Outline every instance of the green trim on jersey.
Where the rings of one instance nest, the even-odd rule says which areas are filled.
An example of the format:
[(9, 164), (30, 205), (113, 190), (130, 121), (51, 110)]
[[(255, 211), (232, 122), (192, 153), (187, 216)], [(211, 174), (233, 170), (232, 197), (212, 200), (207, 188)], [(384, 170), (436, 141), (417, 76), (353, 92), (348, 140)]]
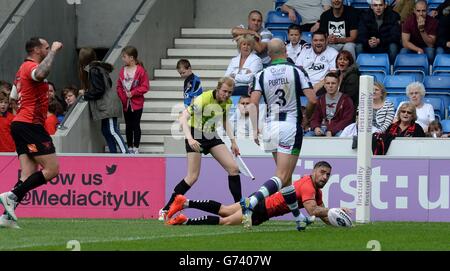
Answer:
[(233, 101), (229, 98), (226, 102), (218, 103), (214, 96), (214, 90), (208, 90), (210, 91), (203, 92), (200, 96), (196, 97), (192, 105), (190, 105), (187, 109), (191, 116), (188, 122), (189, 126), (201, 131), (209, 133), (216, 131), (216, 122), (223, 122), (224, 112), (227, 117)]
[(298, 148), (293, 148), (291, 152), (291, 155), (299, 156), (300, 152), (300, 149)]
[(288, 63), (286, 59), (278, 58), (280, 59), (276, 59), (271, 62), (271, 64), (277, 65), (275, 64), (281, 64)]

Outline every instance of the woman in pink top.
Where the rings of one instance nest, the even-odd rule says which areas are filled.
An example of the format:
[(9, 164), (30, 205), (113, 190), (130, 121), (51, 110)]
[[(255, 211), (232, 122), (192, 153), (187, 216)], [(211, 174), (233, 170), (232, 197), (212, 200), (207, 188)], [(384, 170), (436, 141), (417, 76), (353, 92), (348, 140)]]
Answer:
[(122, 59), (124, 63), (124, 67), (121, 69), (117, 83), (117, 89), (118, 95), (122, 102), (124, 113), (126, 128), (127, 145), (131, 153), (140, 153), (138, 152), (141, 136), (141, 132), (140, 123), (143, 110), (144, 100), (145, 100), (144, 95), (149, 89), (149, 79), (146, 71), (144, 68), (143, 63), (138, 60), (138, 52), (136, 48), (132, 46), (126, 46), (122, 51)]

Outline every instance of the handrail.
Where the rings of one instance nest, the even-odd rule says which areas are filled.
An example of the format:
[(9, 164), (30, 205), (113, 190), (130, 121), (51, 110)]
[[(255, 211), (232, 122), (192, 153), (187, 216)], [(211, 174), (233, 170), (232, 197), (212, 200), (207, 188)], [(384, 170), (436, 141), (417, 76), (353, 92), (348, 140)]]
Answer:
[(0, 33), (3, 32), (3, 31), (9, 23), (13, 22), (12, 21), (13, 15), (14, 17), (17, 11), (18, 11), (20, 7), (25, 1), (26, 0), (21, 0), (13, 10), (0, 28)]

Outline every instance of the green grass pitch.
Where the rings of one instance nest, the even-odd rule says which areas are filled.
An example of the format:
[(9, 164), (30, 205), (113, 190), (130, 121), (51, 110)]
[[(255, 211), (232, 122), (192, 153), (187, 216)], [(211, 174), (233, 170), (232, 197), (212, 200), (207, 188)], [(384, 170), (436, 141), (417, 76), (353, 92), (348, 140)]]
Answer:
[(351, 228), (338, 228), (327, 226), (320, 222), (312, 225), (303, 232), (297, 232), (293, 222), (285, 221), (269, 221), (248, 231), (241, 226), (167, 226), (156, 220), (47, 219), (20, 219), (19, 224), (23, 228), (19, 230), (5, 229), (0, 229), (0, 250), (41, 251), (68, 251), (67, 242), (71, 240), (78, 240), (82, 251), (98, 250), (105, 251), (125, 251), (129, 250), (156, 251), (275, 251), (282, 250), (335, 251), (370, 251), (366, 244), (371, 240), (376, 240), (380, 243), (382, 251), (414, 251), (429, 250), (450, 251), (450, 223), (384, 222), (379, 222), (355, 225)]

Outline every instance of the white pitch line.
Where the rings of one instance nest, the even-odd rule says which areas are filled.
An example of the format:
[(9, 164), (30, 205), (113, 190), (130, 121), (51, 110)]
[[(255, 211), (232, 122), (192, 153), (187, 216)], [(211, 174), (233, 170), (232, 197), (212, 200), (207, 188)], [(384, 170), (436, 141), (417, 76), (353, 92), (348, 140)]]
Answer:
[[(129, 242), (130, 241), (134, 241), (153, 240), (167, 238), (178, 238), (191, 237), (214, 236), (218, 236), (222, 235), (242, 233), (257, 232), (282, 232), (293, 231), (293, 228), (285, 229), (259, 229), (255, 231), (249, 230), (245, 230), (241, 228), (239, 231), (229, 231), (221, 233), (192, 234), (170, 235), (155, 236), (141, 237), (114, 238), (106, 239), (88, 240), (84, 241), (82, 240), (78, 240), (81, 245), (86, 244), (103, 243), (123, 241)], [(0, 246), (0, 250), (10, 250), (30, 248), (37, 247), (41, 247), (56, 246), (60, 245), (64, 249), (66, 244), (62, 244), (59, 242), (54, 242), (52, 243), (30, 244), (25, 245), (13, 246)], [(311, 227), (310, 230), (319, 227)]]

